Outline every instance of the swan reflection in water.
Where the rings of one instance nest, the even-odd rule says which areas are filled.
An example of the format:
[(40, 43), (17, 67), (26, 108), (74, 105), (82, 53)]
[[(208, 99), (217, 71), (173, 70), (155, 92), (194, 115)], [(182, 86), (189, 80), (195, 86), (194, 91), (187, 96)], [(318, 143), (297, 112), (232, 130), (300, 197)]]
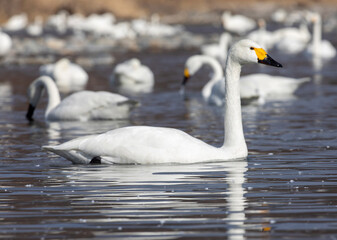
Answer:
[[(152, 227), (156, 229), (161, 228), (161, 234), (172, 235), (172, 231), (179, 235), (184, 234), (190, 234), (197, 235), (203, 231), (198, 228), (198, 224), (206, 231), (215, 231), (214, 234), (228, 237), (228, 239), (237, 240), (245, 239), (246, 228), (245, 223), (246, 191), (244, 187), (247, 164), (245, 159), (225, 162), (181, 165), (101, 165), (91, 166), (75, 165), (76, 171), (72, 168), (63, 172), (67, 177), (65, 185), (70, 184), (73, 190), (70, 196), (74, 206), (89, 206), (88, 213), (93, 211), (97, 216), (96, 222), (100, 228), (107, 228), (111, 229), (118, 228), (133, 236), (141, 235), (145, 232), (153, 234)], [(133, 229), (134, 225), (138, 228)]]

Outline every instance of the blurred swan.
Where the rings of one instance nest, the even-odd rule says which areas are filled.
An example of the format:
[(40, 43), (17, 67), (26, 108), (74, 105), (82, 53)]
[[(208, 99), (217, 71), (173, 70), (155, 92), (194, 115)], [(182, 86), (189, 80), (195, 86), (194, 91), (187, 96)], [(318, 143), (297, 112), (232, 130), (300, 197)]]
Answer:
[(273, 41), (277, 50), (285, 54), (297, 54), (301, 52), (305, 49), (307, 45), (310, 40), (311, 36), (310, 32), (309, 32), (307, 24), (303, 21), (300, 26), (299, 28), (293, 27), (289, 27), (280, 29), (273, 32)]
[(266, 30), (266, 23), (264, 19), (258, 19), (258, 29), (251, 32), (247, 35), (247, 38), (259, 43), (263, 48), (268, 49), (272, 48), (274, 44), (273, 37), (273, 33), (269, 31)]
[(74, 63), (71, 63), (67, 58), (63, 58), (53, 64), (42, 65), (39, 70), (41, 76), (46, 75), (50, 77), (54, 80), (60, 91), (65, 92), (69, 92), (81, 90), (86, 86), (88, 79), (88, 75), (82, 67)]
[(242, 124), (240, 96), (238, 98), (240, 74), (242, 65), (249, 63), (262, 63), (278, 67), (282, 67), (282, 65), (273, 60), (259, 45), (252, 41), (246, 39), (240, 41), (233, 45), (229, 52), (226, 64), (226, 89), (225, 96), (226, 100), (224, 109), (225, 113), (224, 125), (225, 129), (224, 142), (221, 148), (214, 147), (177, 129), (170, 128), (143, 126), (135, 126), (116, 129), (102, 134), (81, 137), (67, 142), (57, 146), (45, 146), (42, 148), (51, 151), (75, 163), (80, 163), (84, 164), (93, 163), (146, 164), (175, 163), (190, 163), (210, 161), (223, 161), (237, 159), (246, 158), (248, 153), (247, 146), (244, 137)]
[(146, 66), (141, 64), (140, 60), (134, 58), (129, 60), (128, 60), (117, 65), (114, 70), (110, 78), (110, 86), (117, 87), (120, 91), (129, 92), (150, 92), (153, 90), (154, 82), (154, 76), (151, 70)]
[(75, 93), (67, 97), (61, 102), (59, 92), (55, 83), (49, 76), (43, 76), (38, 78), (30, 84), (28, 91), (29, 107), (26, 118), (31, 121), (33, 120), (32, 116), (44, 89), (46, 90), (48, 97), (48, 102), (45, 114), (45, 120), (52, 121), (79, 121), (98, 120), (121, 119), (127, 118), (131, 109), (135, 106), (135, 102), (123, 96), (108, 92), (102, 92), (83, 91)]
[(10, 51), (12, 47), (12, 41), (11, 37), (7, 34), (3, 32), (0, 29), (0, 56), (4, 56), (8, 54)]
[(15, 15), (10, 18), (6, 23), (4, 26), (4, 30), (5, 29), (8, 31), (18, 31), (22, 30), (26, 27), (28, 23), (28, 19), (26, 14), (24, 13), (16, 15)]
[(297, 89), (303, 84), (310, 81), (310, 78), (301, 78), (299, 79), (280, 76), (274, 76), (261, 73), (256, 74), (252, 74), (241, 77), (240, 82), (242, 86), (240, 93), (242, 99), (251, 99), (258, 98), (259, 103), (262, 104), (264, 103), (266, 99), (271, 99), (286, 98), (294, 94)]
[[(240, 93), (241, 99), (249, 101), (254, 100), (258, 100), (259, 103), (264, 103), (266, 99), (270, 99), (282, 97), (288, 97), (296, 91), (300, 85), (311, 80), (308, 78), (298, 79), (279, 76), (272, 76), (272, 75), (258, 73), (240, 77)], [(208, 56), (194, 55), (186, 61), (184, 73), (184, 80), (182, 86), (182, 92), (184, 92), (184, 87), (190, 77), (191, 77), (205, 64), (209, 65), (213, 71), (213, 75), (210, 81), (202, 88), (202, 96), (206, 102), (212, 105), (220, 106), (224, 104), (225, 90), (225, 83), (222, 69), (218, 61)]]
[(28, 25), (26, 29), (27, 33), (31, 36), (40, 36), (43, 32), (43, 22), (42, 17), (38, 16), (36, 16), (34, 21), (33, 23)]
[(309, 56), (314, 57), (318, 57), (324, 59), (330, 59), (335, 57), (336, 55), (336, 50), (334, 46), (328, 41), (326, 40), (322, 40), (322, 22), (321, 17), (319, 13), (313, 13), (311, 20), (313, 24), (313, 35), (312, 42), (306, 49), (305, 53)]
[(203, 55), (193, 55), (186, 60), (184, 72), (184, 80), (182, 84), (182, 88), (181, 90), (183, 94), (184, 88), (189, 79), (195, 74), (203, 67), (201, 66), (207, 65), (211, 67), (213, 72), (210, 81), (203, 87), (202, 91), (202, 95), (205, 101), (209, 104), (219, 106), (223, 105), (224, 98), (225, 94), (225, 84), (223, 71), (221, 66), (218, 61), (214, 58), (209, 56)]
[(226, 11), (222, 14), (222, 20), (223, 28), (228, 31), (241, 35), (242, 35), (255, 28), (256, 27), (256, 23), (254, 20), (242, 15), (233, 15), (230, 13), (232, 12)]
[(225, 62), (229, 45), (231, 38), (230, 34), (225, 32), (221, 34), (219, 43), (213, 44), (204, 45), (201, 47), (201, 51), (203, 55), (205, 55), (213, 57), (217, 59), (221, 62)]

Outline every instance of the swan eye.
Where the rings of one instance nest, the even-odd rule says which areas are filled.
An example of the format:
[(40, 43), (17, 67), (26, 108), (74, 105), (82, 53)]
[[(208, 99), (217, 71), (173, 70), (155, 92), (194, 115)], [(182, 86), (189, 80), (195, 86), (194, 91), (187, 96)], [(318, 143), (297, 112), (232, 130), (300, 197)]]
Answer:
[(254, 50), (254, 47), (250, 47), (250, 50)]

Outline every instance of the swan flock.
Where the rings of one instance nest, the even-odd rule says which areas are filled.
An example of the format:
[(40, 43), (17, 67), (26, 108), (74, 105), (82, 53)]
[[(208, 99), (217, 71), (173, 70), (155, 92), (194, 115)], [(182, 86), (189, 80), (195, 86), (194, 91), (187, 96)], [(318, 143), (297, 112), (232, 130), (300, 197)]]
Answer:
[(180, 130), (171, 128), (144, 126), (132, 126), (115, 129), (102, 134), (86, 136), (75, 139), (56, 146), (43, 146), (43, 149), (53, 152), (75, 163), (85, 164), (94, 163), (123, 164), (154, 164), (177, 163), (181, 164), (212, 161), (222, 161), (246, 158), (248, 153), (243, 131), (241, 112), (240, 87), (240, 75), (242, 66), (249, 63), (257, 63), (264, 64), (276, 67), (282, 67), (282, 65), (271, 58), (261, 46), (251, 40), (245, 39), (234, 43), (228, 53), (225, 69), (225, 80), (224, 127), (224, 142), (222, 146), (218, 148), (210, 145)]

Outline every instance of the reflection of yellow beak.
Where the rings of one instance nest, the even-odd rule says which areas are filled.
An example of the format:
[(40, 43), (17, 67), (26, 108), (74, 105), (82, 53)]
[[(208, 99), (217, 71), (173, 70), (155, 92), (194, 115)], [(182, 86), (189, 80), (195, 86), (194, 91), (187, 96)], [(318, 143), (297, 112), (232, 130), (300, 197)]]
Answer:
[(189, 78), (190, 76), (189, 72), (187, 68), (185, 68), (184, 71), (184, 76), (185, 78)]

